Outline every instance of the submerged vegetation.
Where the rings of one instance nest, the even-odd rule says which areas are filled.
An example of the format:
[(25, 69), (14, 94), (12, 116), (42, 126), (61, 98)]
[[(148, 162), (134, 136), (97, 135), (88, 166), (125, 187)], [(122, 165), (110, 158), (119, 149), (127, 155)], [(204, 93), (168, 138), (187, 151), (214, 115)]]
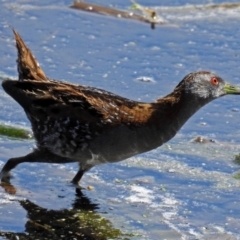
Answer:
[(2, 123), (0, 123), (0, 135), (7, 136), (12, 138), (27, 139), (32, 139), (33, 136), (32, 135), (31, 131), (26, 129), (15, 126), (9, 125)]

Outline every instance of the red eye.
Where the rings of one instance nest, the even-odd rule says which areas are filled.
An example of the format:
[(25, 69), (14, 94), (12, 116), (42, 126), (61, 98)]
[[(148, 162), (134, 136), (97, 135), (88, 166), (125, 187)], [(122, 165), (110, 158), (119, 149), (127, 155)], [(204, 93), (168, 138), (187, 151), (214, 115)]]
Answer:
[(220, 83), (219, 82), (217, 78), (216, 77), (212, 77), (211, 79), (211, 83), (216, 86)]

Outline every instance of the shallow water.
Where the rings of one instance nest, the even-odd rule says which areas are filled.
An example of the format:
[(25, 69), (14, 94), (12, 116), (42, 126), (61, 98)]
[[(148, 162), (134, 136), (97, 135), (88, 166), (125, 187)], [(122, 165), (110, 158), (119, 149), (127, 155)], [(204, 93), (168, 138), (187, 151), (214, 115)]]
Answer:
[[(234, 160), (236, 155), (240, 153), (239, 106), (239, 96), (226, 96), (207, 105), (191, 118), (174, 139), (160, 148), (116, 164), (110, 164), (93, 168), (82, 180), (82, 186), (93, 186), (94, 190), (85, 190), (77, 194), (69, 182), (77, 169), (75, 164), (60, 165), (40, 164), (22, 164), (13, 171), (12, 183), (17, 191), (14, 196), (0, 189), (0, 229), (3, 240), (17, 235), (22, 239), (80, 239), (84, 239), (83, 235), (89, 239), (123, 239), (240, 239), (240, 209), (239, 204), (240, 182), (237, 178), (239, 167)], [(1, 1), (0, 48), (0, 76), (17, 77), (15, 43), (9, 26), (13, 26), (21, 35), (39, 61), (46, 74), (50, 77), (77, 83), (99, 87), (136, 100), (151, 101), (170, 92), (187, 73), (202, 69), (212, 70), (233, 84), (240, 85), (239, 73), (240, 49), (239, 39), (240, 33), (239, 24), (240, 8), (230, 9), (199, 10), (186, 8), (187, 4), (208, 4), (210, 1), (161, 1), (161, 6), (155, 1), (142, 1), (141, 4), (152, 6), (168, 21), (171, 26), (157, 26), (153, 31), (148, 24), (86, 13), (68, 8), (69, 1)], [(30, 127), (23, 110), (0, 88), (0, 121)], [(0, 136), (0, 166), (12, 157), (21, 156), (30, 152), (34, 145), (33, 141), (23, 141)], [(112, 6), (126, 9), (132, 3), (125, 1), (112, 1)], [(214, 141), (205, 144), (197, 143), (193, 141), (199, 135)], [(151, 78), (150, 82), (138, 81), (138, 79)], [(109, 5), (108, 1), (96, 1), (94, 2)]]

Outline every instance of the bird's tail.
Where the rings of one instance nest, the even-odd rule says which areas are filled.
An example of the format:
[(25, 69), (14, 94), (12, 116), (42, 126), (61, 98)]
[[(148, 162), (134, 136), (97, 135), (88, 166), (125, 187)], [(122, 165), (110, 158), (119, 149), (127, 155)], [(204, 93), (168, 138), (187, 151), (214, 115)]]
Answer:
[(41, 68), (38, 62), (34, 56), (33, 55), (31, 51), (26, 45), (17, 31), (13, 29), (14, 36), (16, 41), (16, 45), (18, 53), (17, 63), (18, 65), (19, 81), (24, 81), (24, 79), (39, 81), (43, 82), (48, 81), (48, 79), (44, 72)]

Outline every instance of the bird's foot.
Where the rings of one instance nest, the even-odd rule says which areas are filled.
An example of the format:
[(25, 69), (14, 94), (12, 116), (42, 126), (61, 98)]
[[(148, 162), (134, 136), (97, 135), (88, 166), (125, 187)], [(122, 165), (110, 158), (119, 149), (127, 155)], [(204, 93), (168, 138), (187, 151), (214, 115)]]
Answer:
[(72, 186), (76, 188), (76, 192), (78, 188), (81, 192), (81, 190), (85, 190), (86, 188), (81, 186), (80, 184), (79, 186), (79, 183), (72, 180), (71, 182), (70, 182)]
[(3, 171), (1, 172), (0, 173), (0, 178), (1, 180), (0, 185), (5, 191), (6, 192), (9, 194), (14, 195), (16, 194), (16, 189), (10, 182), (11, 174), (8, 172)]
[(15, 195), (17, 191), (15, 187), (9, 182), (2, 182), (4, 181), (0, 182), (0, 186), (4, 189), (6, 193), (13, 195)]

